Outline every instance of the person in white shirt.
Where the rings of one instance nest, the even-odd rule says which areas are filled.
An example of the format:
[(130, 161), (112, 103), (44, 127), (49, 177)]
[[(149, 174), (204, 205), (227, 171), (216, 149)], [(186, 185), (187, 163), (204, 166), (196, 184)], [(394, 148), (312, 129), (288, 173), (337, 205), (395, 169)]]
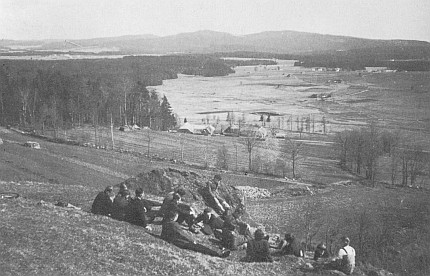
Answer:
[(348, 275), (352, 274), (353, 271), (355, 267), (355, 255), (356, 257), (355, 249), (351, 246), (350, 245), (350, 239), (345, 236), (340, 239), (342, 240), (341, 241), (342, 247), (339, 249), (337, 257), (330, 263), (329, 263), (327, 268), (329, 269), (333, 269), (338, 270)]

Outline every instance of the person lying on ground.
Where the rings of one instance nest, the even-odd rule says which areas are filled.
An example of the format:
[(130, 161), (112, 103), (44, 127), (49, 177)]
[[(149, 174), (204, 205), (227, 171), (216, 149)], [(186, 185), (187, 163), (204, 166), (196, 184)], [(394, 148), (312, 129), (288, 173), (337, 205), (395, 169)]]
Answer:
[(223, 247), (233, 251), (234, 250), (240, 250), (245, 248), (247, 243), (249, 239), (244, 236), (240, 235), (235, 231), (236, 227), (231, 222), (227, 221), (223, 224), (221, 239), (221, 244)]
[(152, 230), (148, 225), (148, 221), (147, 214), (151, 209), (151, 205), (143, 198), (144, 194), (142, 187), (135, 190), (135, 198), (130, 201), (126, 215), (125, 220), (130, 223), (140, 226), (141, 226), (148, 230)]
[(245, 261), (250, 262), (273, 262), (273, 260), (271, 256), (270, 255), (269, 245), (268, 241), (265, 237), (263, 230), (259, 229), (257, 229), (254, 234), (254, 239), (250, 240), (247, 242), (246, 253)]
[(112, 216), (114, 194), (112, 186), (107, 186), (104, 191), (100, 192), (96, 197), (92, 205), (91, 212), (94, 214), (102, 215), (107, 216)]
[(201, 231), (206, 235), (210, 235), (214, 234), (216, 238), (220, 238), (221, 230), (224, 224), (224, 222), (221, 218), (216, 215), (211, 212), (213, 212), (212, 208), (209, 207), (204, 209), (203, 213), (199, 214), (193, 223), (197, 224), (201, 222), (202, 224), (203, 222), (203, 227), (201, 227)]
[(188, 210), (185, 210), (185, 206), (179, 206), (179, 203), (181, 199), (181, 197), (178, 193), (174, 193), (171, 199), (169, 195), (168, 195), (163, 202), (163, 204), (161, 207), (161, 211), (163, 215), (163, 221), (164, 223), (167, 219), (166, 215), (173, 212), (178, 214), (177, 222), (180, 224), (184, 222), (188, 225), (189, 230), (194, 233), (198, 232), (197, 231), (194, 226), (194, 219), (195, 219), (193, 210), (188, 206)]
[(112, 218), (119, 220), (124, 221), (128, 210), (128, 206), (131, 200), (130, 193), (128, 189), (123, 189), (116, 195), (114, 199), (113, 204)]
[(166, 219), (163, 223), (162, 227), (161, 238), (181, 248), (186, 249), (205, 254), (212, 256), (224, 258), (230, 256), (230, 251), (221, 251), (212, 249), (203, 245), (199, 244), (186, 232), (183, 229), (177, 221), (178, 213), (174, 212), (170, 212), (166, 214)]
[(348, 237), (344, 236), (340, 239), (341, 247), (340, 249), (339, 249), (337, 257), (333, 260), (324, 267), (326, 269), (337, 270), (349, 275), (354, 271), (355, 265), (355, 255), (356, 257), (355, 249), (351, 246), (350, 245), (350, 240)]

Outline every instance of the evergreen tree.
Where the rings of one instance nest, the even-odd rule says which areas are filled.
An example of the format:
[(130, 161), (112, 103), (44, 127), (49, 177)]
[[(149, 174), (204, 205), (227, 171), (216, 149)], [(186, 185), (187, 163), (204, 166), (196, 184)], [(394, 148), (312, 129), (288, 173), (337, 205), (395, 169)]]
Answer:
[(162, 130), (167, 130), (176, 125), (176, 119), (173, 113), (172, 114), (172, 109), (170, 104), (166, 96), (164, 96), (160, 107), (160, 113), (162, 120)]

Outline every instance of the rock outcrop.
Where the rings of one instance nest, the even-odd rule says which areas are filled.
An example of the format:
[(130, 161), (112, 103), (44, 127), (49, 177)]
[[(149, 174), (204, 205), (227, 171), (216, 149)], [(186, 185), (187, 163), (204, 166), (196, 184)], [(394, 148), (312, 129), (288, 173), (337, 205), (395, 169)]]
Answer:
[[(128, 188), (133, 190), (139, 187), (143, 189), (146, 194), (158, 196), (164, 196), (168, 193), (178, 188), (182, 188), (186, 191), (186, 195), (182, 199), (183, 202), (188, 204), (194, 208), (197, 212), (201, 212), (205, 207), (212, 207), (204, 200), (203, 195), (208, 182), (213, 178), (213, 175), (204, 175), (191, 171), (183, 171), (172, 168), (166, 169), (156, 169), (146, 173), (139, 174), (135, 177), (128, 179), (124, 182)], [(239, 207), (243, 208), (243, 193), (238, 189), (232, 186), (222, 183), (218, 189), (218, 194), (232, 207), (233, 211)]]

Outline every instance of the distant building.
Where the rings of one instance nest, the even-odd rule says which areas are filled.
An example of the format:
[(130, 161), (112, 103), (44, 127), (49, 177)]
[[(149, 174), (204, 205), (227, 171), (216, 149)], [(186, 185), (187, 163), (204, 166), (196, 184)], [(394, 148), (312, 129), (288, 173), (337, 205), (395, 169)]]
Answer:
[(193, 124), (186, 122), (188, 123), (184, 123), (178, 130), (178, 132), (191, 134), (204, 135), (213, 135), (215, 129), (213, 126), (209, 125), (197, 125)]
[(259, 127), (243, 126), (239, 128), (240, 127), (236, 125), (232, 125), (228, 127), (223, 131), (223, 135), (230, 136), (254, 136), (260, 139), (264, 139), (267, 137), (268, 131), (263, 127)]

